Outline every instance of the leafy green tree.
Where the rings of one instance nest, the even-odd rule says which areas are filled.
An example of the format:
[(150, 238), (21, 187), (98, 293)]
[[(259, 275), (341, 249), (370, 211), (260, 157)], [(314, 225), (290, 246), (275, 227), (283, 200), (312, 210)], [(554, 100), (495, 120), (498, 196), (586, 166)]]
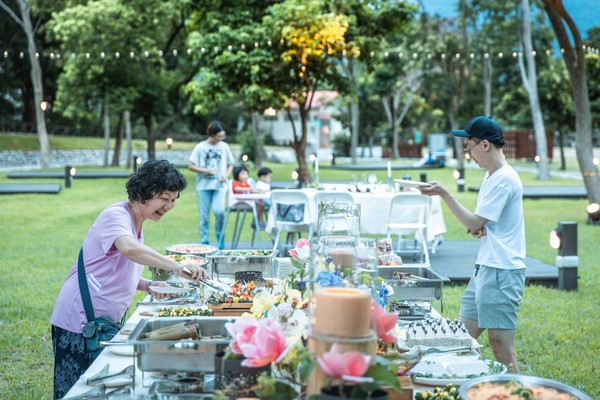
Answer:
[(49, 25), (52, 37), (59, 41), (63, 55), (64, 70), (59, 79), (56, 106), (67, 116), (82, 124), (98, 118), (100, 110), (109, 107), (118, 115), (130, 109), (134, 118), (141, 118), (146, 131), (149, 159), (155, 158), (155, 142), (182, 112), (186, 99), (182, 94), (181, 89), (191, 76), (192, 67), (188, 61), (188, 57), (180, 57), (178, 53), (184, 51), (183, 41), (186, 35), (184, 23), (187, 9), (176, 2), (167, 2), (159, 0), (134, 0), (124, 3), (117, 0), (100, 0), (81, 4), (76, 4), (55, 13)]
[(568, 70), (576, 114), (575, 128), (576, 132), (576, 152), (579, 165), (590, 202), (600, 203), (600, 178), (598, 174), (598, 168), (593, 161), (592, 128), (591, 110), (586, 71), (586, 53), (581, 35), (571, 16), (566, 10), (561, 0), (542, 0), (559, 43), (563, 52), (563, 59)]
[[(307, 121), (315, 91), (331, 85), (338, 76), (334, 63), (338, 53), (348, 49), (343, 37), (348, 25), (346, 17), (323, 12), (322, 2), (318, 0), (301, 1), (291, 0), (280, 2), (249, 1), (242, 4), (216, 0), (208, 2), (198, 2), (199, 7), (191, 19), (189, 44), (201, 67), (188, 87), (192, 94), (196, 112), (205, 113), (221, 104), (229, 96), (235, 93), (245, 106), (254, 112), (261, 112), (268, 107), (285, 110), (292, 124), (293, 136), (289, 143), (295, 152), (302, 180), (310, 183), (310, 176), (306, 161), (307, 135)], [(297, 127), (292, 116), (291, 101), (296, 103), (301, 125)]]
[[(356, 146), (360, 136), (360, 129), (362, 125), (360, 122), (359, 85), (366, 81), (360, 77), (368, 74), (373, 68), (381, 62), (383, 52), (388, 43), (385, 38), (409, 31), (408, 22), (417, 8), (402, 1), (379, 0), (375, 1), (345, 0), (331, 0), (326, 3), (329, 10), (337, 14), (348, 15), (349, 23), (345, 36), (345, 41), (354, 46), (353, 54), (342, 53), (339, 62), (344, 80), (339, 90), (347, 93), (349, 100), (352, 138), (351, 143), (351, 154), (352, 162), (356, 163)], [(373, 134), (366, 134), (368, 138), (373, 138)], [(395, 150), (394, 154), (397, 156), (397, 146), (394, 146)], [(395, 139), (397, 135), (393, 135)]]
[(17, 0), (20, 16), (4, 3), (6, 2), (0, 0), (0, 6), (22, 29), (27, 39), (27, 52), (30, 63), (30, 69), (31, 83), (33, 90), (33, 95), (35, 111), (35, 116), (37, 132), (40, 146), (41, 162), (42, 167), (50, 167), (50, 147), (44, 112), (45, 110), (42, 105), (45, 101), (41, 65), (37, 55), (38, 53), (35, 36), (36, 32), (31, 19), (31, 6), (24, 0)]

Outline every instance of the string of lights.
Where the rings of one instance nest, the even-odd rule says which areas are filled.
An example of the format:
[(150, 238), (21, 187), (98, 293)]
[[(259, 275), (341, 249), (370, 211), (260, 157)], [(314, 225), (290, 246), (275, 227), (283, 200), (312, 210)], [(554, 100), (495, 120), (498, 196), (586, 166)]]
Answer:
[[(78, 53), (72, 52), (64, 54), (58, 51), (44, 51), (35, 53), (37, 58), (43, 57), (58, 60), (68, 57), (72, 58), (81, 57), (88, 59), (113, 59), (128, 58), (132, 59), (141, 58), (148, 58), (152, 56), (165, 57), (192, 56), (193, 50), (188, 48), (183, 51), (175, 49), (169, 52), (164, 52), (161, 50), (147, 50), (140, 52), (102, 51), (98, 53), (86, 52)], [(424, 57), (428, 59), (438, 58), (443, 60), (450, 58), (459, 59), (465, 57), (472, 59), (483, 59), (494, 58), (501, 59), (505, 57), (517, 58), (523, 54), (519, 51), (495, 52), (470, 52), (456, 53), (440, 52), (436, 53), (430, 52), (415, 52), (409, 53), (393, 51), (384, 51), (378, 52), (372, 51), (368, 54), (372, 57), (381, 55), (385, 58), (392, 57), (418, 59)], [(597, 58), (600, 54), (599, 48), (584, 45), (583, 47), (586, 52), (592, 54)], [(223, 49), (215, 46), (212, 50), (212, 54), (216, 54), (222, 51), (234, 51), (234, 46), (230, 45)], [(242, 44), (240, 50), (245, 51), (253, 47), (257, 48), (261, 45), (256, 41), (253, 46)], [(555, 50), (547, 49), (542, 53), (548, 56), (557, 55)], [(19, 59), (24, 59), (26, 56), (26, 52), (20, 50), (17, 54)], [(4, 58), (11, 56), (11, 50), (6, 50), (2, 53)], [(201, 48), (200, 52), (204, 54), (211, 51), (206, 48)], [(354, 56), (360, 56), (360, 50), (353, 50)], [(539, 54), (535, 50), (531, 52), (534, 57)], [(268, 41), (267, 46), (272, 46), (272, 42)], [(345, 49), (341, 55), (347, 55)], [(559, 50), (562, 54), (565, 48)]]

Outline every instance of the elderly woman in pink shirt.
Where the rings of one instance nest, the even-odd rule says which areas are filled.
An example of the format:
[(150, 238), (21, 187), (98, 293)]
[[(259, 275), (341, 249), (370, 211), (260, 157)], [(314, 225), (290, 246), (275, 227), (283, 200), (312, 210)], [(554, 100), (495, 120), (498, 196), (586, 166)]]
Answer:
[[(186, 180), (173, 164), (165, 160), (150, 160), (143, 164), (139, 170), (130, 177), (126, 185), (128, 200), (111, 204), (101, 212), (89, 230), (82, 246), (84, 267), (95, 316), (107, 317), (115, 321), (121, 321), (133, 299), (136, 290), (145, 291), (159, 297), (163, 297), (149, 289), (152, 282), (141, 277), (145, 265), (163, 269), (193, 280), (209, 277), (204, 269), (194, 265), (182, 265), (145, 245), (142, 225), (147, 220), (158, 221), (168, 212), (173, 209), (181, 191), (187, 186)], [(91, 364), (98, 354), (87, 351), (82, 331), (87, 322), (78, 281), (78, 262), (75, 260), (57, 298), (51, 319), (53, 347), (55, 357), (54, 376), (54, 398), (62, 398)], [(156, 285), (163, 286), (166, 282), (157, 282)]]

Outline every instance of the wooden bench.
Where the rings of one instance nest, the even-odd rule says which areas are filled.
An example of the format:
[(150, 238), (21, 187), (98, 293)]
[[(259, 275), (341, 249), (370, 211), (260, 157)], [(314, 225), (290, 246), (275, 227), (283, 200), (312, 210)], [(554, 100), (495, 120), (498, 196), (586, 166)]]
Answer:
[(0, 183), (0, 194), (24, 194), (28, 193), (49, 194), (58, 194), (61, 190), (61, 185), (52, 183), (38, 183), (22, 184)]

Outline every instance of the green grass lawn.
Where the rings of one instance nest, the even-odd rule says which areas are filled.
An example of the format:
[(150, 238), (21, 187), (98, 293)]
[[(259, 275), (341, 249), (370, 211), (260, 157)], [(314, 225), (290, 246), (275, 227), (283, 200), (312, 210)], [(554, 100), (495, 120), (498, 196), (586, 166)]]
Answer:
[[(124, 179), (108, 179), (90, 180), (74, 180), (72, 189), (64, 189), (57, 195), (6, 195), (1, 197), (0, 219), (3, 230), (0, 251), (0, 399), (51, 399), (53, 362), (49, 320), (57, 294), (75, 258), (88, 229), (101, 210), (110, 203), (125, 199)], [(554, 379), (579, 388), (595, 398), (600, 398), (597, 368), (600, 363), (600, 266), (597, 247), (600, 236), (600, 226), (588, 226), (585, 220), (586, 200), (524, 200), (528, 255), (553, 265), (557, 251), (549, 247), (548, 236), (559, 220), (577, 221), (579, 225), (579, 291), (571, 292), (534, 286), (527, 286), (522, 304), (517, 339), (517, 347), (522, 373)], [(185, 170), (190, 186), (182, 194), (175, 208), (158, 223), (147, 221), (144, 227), (146, 243), (161, 252), (170, 244), (198, 241), (198, 215), (192, 173)], [(444, 288), (446, 316), (456, 318), (464, 285)], [(444, 214), (447, 227), (446, 240), (466, 240), (463, 229), (444, 205)], [(427, 171), (429, 179), (444, 181), (451, 190), (456, 188), (451, 168)], [(352, 171), (321, 169), (321, 180), (351, 180)], [(268, 164), (274, 171), (274, 180), (288, 180), (295, 164)], [(548, 182), (538, 182), (533, 175), (522, 174), (524, 184), (574, 184), (571, 180), (554, 179)], [(477, 193), (465, 192), (456, 194), (462, 203), (473, 209)], [(467, 185), (479, 185), (483, 173), (479, 170), (467, 170)], [(492, 357), (486, 337), (482, 337), (484, 356)], [(250, 241), (251, 230), (247, 229), (242, 236), (243, 241)], [(385, 179), (385, 169), (377, 173), (380, 180)], [(0, 182), (7, 182), (6, 174), (0, 174)]]

